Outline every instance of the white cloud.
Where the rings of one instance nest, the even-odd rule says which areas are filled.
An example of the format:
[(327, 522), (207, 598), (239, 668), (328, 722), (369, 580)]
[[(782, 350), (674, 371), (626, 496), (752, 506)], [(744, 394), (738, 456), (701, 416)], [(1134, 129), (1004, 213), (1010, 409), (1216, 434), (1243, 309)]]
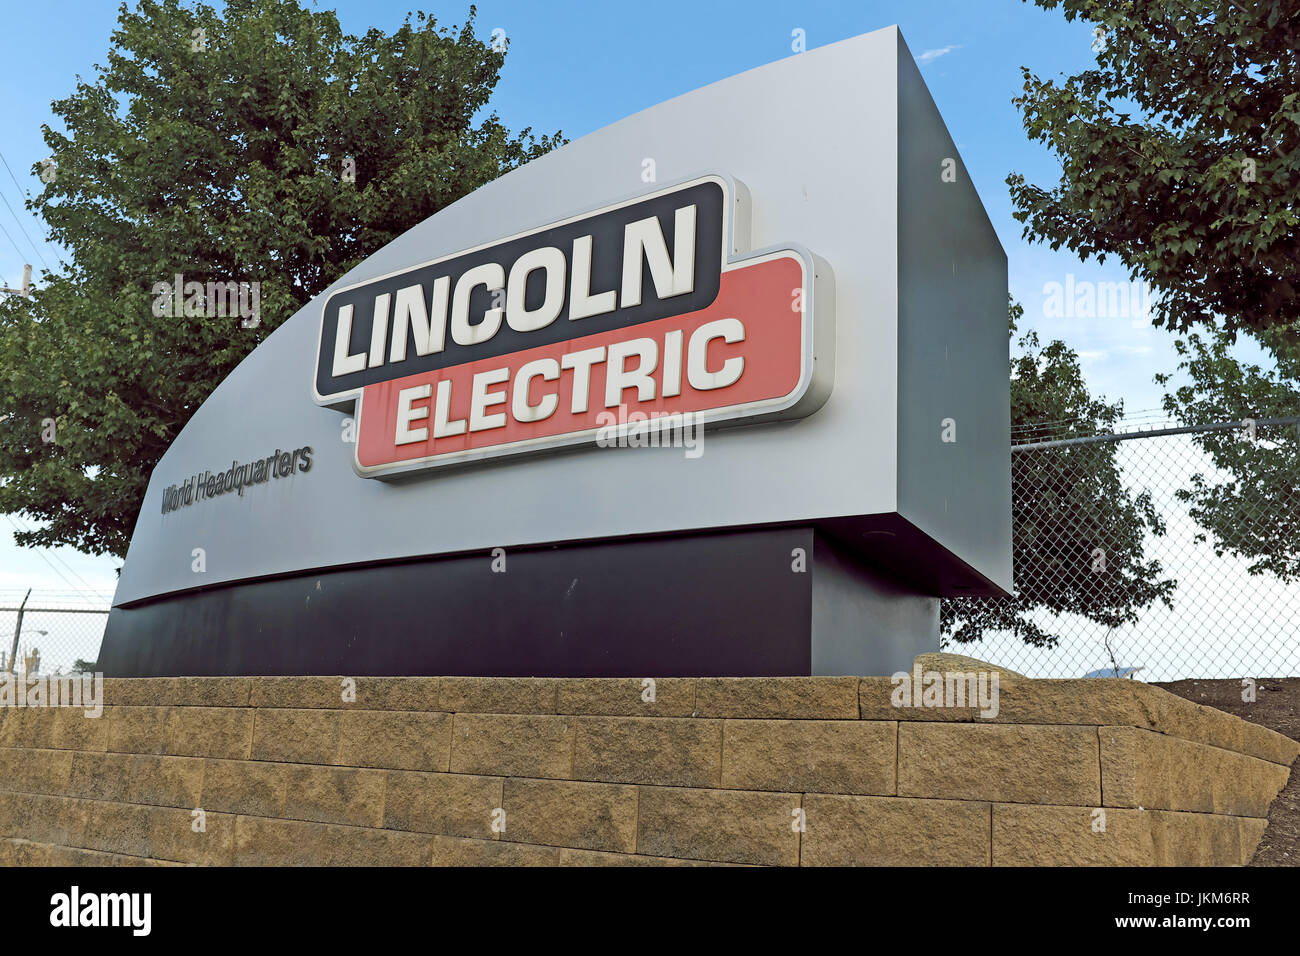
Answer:
[(961, 48), (961, 45), (949, 45), (941, 48), (925, 50), (917, 57), (918, 63), (923, 66), (932, 62), (954, 50)]

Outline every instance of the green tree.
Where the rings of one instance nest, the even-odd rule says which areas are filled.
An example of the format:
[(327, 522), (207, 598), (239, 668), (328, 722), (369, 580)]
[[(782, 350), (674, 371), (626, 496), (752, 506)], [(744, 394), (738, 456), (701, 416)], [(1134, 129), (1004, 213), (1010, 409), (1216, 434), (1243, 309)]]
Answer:
[(1051, 190), (1027, 183), (1019, 173), (1008, 176), (1016, 219), (1025, 224), (1024, 237), (1074, 251), (1082, 258), (1114, 256), (1156, 292), (1152, 322), (1178, 331), (1221, 324), (1229, 334), (1287, 326), (1300, 321), (1300, 212), (1296, 202), (1300, 181), (1300, 0), (1033, 0), (1038, 6), (1095, 24), (1096, 68), (1059, 80), (1043, 80), (1023, 67), (1024, 91), (1015, 101), (1030, 139), (1047, 145), (1062, 164), (1061, 181)]
[[(1296, 425), (1265, 425), (1268, 419), (1293, 419), (1300, 415), (1300, 349), (1295, 348), (1286, 329), (1259, 334), (1266, 355), (1273, 359), (1272, 367), (1237, 359), (1226, 334), (1222, 332), (1205, 337), (1194, 334), (1175, 344), (1183, 358), (1180, 368), (1191, 382), (1165, 393), (1164, 409), (1184, 423), (1246, 423), (1250, 426), (1197, 432), (1195, 440), (1217, 469), (1213, 474), (1196, 473), (1177, 494), (1206, 533), (1198, 534), (1199, 541), (1213, 540), (1214, 551), (1221, 556), (1229, 552), (1247, 559), (1250, 574), (1271, 573), (1284, 580), (1300, 580), (1300, 434)], [(1156, 381), (1167, 386), (1173, 377), (1162, 373)]]
[[(1024, 94), (1016, 100), (1030, 139), (1047, 144), (1063, 165), (1060, 182), (1050, 190), (1028, 184), (1017, 174), (1007, 178), (1025, 237), (1072, 249), (1082, 257), (1113, 255), (1157, 292), (1153, 323), (1193, 334), (1177, 343), (1189, 383), (1166, 394), (1165, 408), (1186, 424), (1300, 416), (1300, 91), (1300, 0), (1034, 0), (1039, 6), (1096, 24), (1097, 67), (1058, 82), (1042, 80), (1024, 69)], [(1199, 432), (1195, 439), (1222, 474), (1196, 475), (1180, 495), (1221, 553), (1232, 552), (1251, 560), (1250, 571), (1294, 578), (1300, 573), (1300, 459), (1296, 431), (1260, 426), (1253, 442), (1235, 430)], [(1237, 362), (1232, 346), (1243, 332), (1264, 349), (1273, 366)]]
[[(561, 138), (510, 133), (487, 107), (505, 55), (474, 36), (474, 7), (459, 30), (440, 28), (425, 14), (412, 15), (391, 35), (373, 28), (360, 37), (344, 35), (334, 13), (308, 10), (296, 0), (228, 0), (223, 11), (178, 0), (141, 0), (133, 10), (123, 3), (105, 66), (52, 107), (66, 129), (43, 128), (55, 165), (40, 194), (29, 201), (69, 255), (58, 272), (44, 274), (30, 301), (14, 296), (0, 304), (0, 409), (11, 414), (0, 426), (0, 513), (25, 512), (46, 526), (18, 537), (19, 543), (124, 555), (151, 471), (170, 442), (220, 381), (269, 333), (342, 274), (398, 235), (469, 192), (552, 148)], [(179, 273), (188, 281), (258, 283), (258, 316), (154, 315), (155, 285)]]
[[(1138, 620), (1140, 612), (1158, 600), (1170, 607), (1176, 581), (1163, 579), (1160, 562), (1144, 560), (1146, 534), (1162, 535), (1166, 529), (1147, 492), (1133, 495), (1124, 485), (1116, 463), (1116, 444), (1105, 441), (1021, 452), (1012, 455), (1012, 530), (1014, 597), (1008, 599), (948, 598), (941, 602), (941, 629), (959, 644), (981, 640), (987, 631), (1008, 631), (1033, 646), (1054, 647), (1059, 639), (1034, 618), (1043, 612), (1079, 614), (1112, 629)], [(1011, 423), (1020, 433), (1049, 424), (1050, 434), (1033, 436), (1040, 440), (1090, 437), (1111, 432), (1122, 414), (1122, 402), (1108, 403), (1089, 394), (1075, 353), (1058, 339), (1043, 347), (1032, 330), (1017, 340), (1020, 353), (1011, 359)], [(1010, 306), (1010, 333), (1014, 338), (1023, 309), (1013, 302)]]

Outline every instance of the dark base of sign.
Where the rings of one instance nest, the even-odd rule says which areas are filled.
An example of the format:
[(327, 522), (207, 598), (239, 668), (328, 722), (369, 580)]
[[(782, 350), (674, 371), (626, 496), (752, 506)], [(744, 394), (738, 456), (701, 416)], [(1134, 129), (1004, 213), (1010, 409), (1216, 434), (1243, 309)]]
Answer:
[(201, 590), (111, 611), (98, 666), (109, 677), (253, 675), (642, 677), (887, 674), (908, 669), (915, 654), (938, 648), (938, 601), (870, 568), (820, 529), (794, 527), (575, 544), (505, 553), (503, 558), (481, 553), (394, 564), (361, 566)]

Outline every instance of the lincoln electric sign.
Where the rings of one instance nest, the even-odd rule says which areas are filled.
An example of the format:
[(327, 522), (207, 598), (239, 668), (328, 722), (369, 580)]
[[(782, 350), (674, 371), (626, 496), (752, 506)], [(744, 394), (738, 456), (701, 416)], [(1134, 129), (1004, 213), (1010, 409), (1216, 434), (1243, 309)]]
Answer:
[(250, 675), (576, 677), (670, 677), (886, 674), (908, 669), (916, 653), (939, 647), (939, 597), (1005, 594), (1012, 583), (1006, 257), (910, 52), (895, 27), (779, 60), (658, 104), (510, 170), (410, 228), (333, 282), (263, 339), (197, 409), (154, 468), (116, 591), (98, 666), (108, 676)]
[(624, 429), (645, 421), (681, 422), (688, 415), (708, 422), (808, 412), (813, 403), (806, 399), (816, 371), (830, 368), (829, 342), (823, 345), (818, 368), (813, 365), (814, 264), (809, 254), (792, 246), (732, 260), (734, 208), (748, 206), (743, 188), (720, 176), (706, 176), (334, 292), (324, 304), (314, 385), (316, 402), (329, 405), (355, 399), (358, 424), (355, 461), (359, 474), (372, 475), (585, 442), (614, 420)]

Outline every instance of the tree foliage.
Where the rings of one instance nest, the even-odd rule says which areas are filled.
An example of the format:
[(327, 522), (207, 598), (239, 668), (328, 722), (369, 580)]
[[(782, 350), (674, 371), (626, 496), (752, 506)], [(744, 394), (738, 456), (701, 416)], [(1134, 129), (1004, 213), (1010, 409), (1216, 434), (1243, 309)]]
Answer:
[[(344, 272), (415, 224), (504, 172), (554, 147), (559, 136), (512, 135), (487, 107), (505, 55), (474, 36), (474, 7), (460, 29), (442, 29), (424, 14), (409, 15), (397, 31), (344, 35), (334, 13), (309, 10), (296, 0), (227, 0), (223, 11), (178, 0), (141, 0), (135, 8), (121, 7), (106, 64), (52, 107), (66, 129), (43, 129), (56, 166), (30, 205), (69, 254), (58, 273), (45, 273), (32, 298), (0, 301), (0, 413), (12, 413), (0, 426), (0, 512), (24, 512), (46, 524), (19, 543), (124, 555), (151, 471), (168, 445), (212, 390), (261, 340)], [(258, 317), (154, 316), (154, 285), (180, 273), (185, 281), (258, 283)]]
[[(1243, 423), (1245, 427), (1198, 432), (1195, 441), (1213, 462), (1215, 472), (1193, 474), (1189, 487), (1178, 490), (1178, 497), (1188, 504), (1190, 514), (1207, 533), (1197, 535), (1201, 541), (1212, 537), (1215, 553), (1221, 556), (1230, 552), (1247, 559), (1250, 574), (1271, 573), (1285, 580), (1300, 580), (1300, 436), (1297, 425), (1267, 425), (1266, 420), (1300, 417), (1300, 352), (1287, 339), (1285, 331), (1262, 334), (1264, 349), (1275, 361), (1271, 368), (1235, 358), (1226, 334), (1192, 335), (1176, 344), (1183, 360), (1179, 366), (1191, 382), (1165, 394), (1164, 409), (1185, 423)], [(1168, 385), (1173, 377), (1161, 374), (1156, 381)]]
[(1062, 163), (1061, 181), (1051, 190), (1028, 183), (1019, 173), (1008, 176), (1015, 212), (1027, 238), (1069, 248), (1082, 258), (1116, 256), (1134, 277), (1149, 281), (1156, 294), (1153, 322), (1180, 331), (1221, 322), (1228, 334), (1289, 326), (1300, 320), (1300, 210), (1295, 205), (1300, 174), (1300, 0), (1034, 0), (1038, 5), (1096, 25), (1096, 68), (1058, 80), (1043, 80), (1023, 67), (1024, 93), (1015, 100), (1030, 139), (1046, 144)]
[[(1165, 408), (1187, 425), (1300, 415), (1300, 57), (1300, 0), (1034, 0), (1039, 6), (1096, 24), (1097, 68), (1058, 81), (1043, 80), (1024, 69), (1024, 93), (1016, 101), (1031, 139), (1047, 144), (1063, 164), (1060, 182), (1050, 191), (1010, 175), (1012, 200), (1026, 237), (1077, 252), (1081, 257), (1113, 255), (1156, 291), (1154, 324), (1191, 334), (1177, 344), (1189, 382), (1165, 395)], [(1253, 441), (1240, 430), (1205, 431), (1194, 437), (1220, 473), (1196, 475), (1180, 494), (1221, 555), (1230, 551), (1249, 559), (1251, 572), (1300, 576), (1300, 473), (1296, 430), (1260, 426)], [(1243, 332), (1263, 348), (1275, 365), (1239, 364), (1232, 347)]]
[[(1106, 442), (1025, 451), (1012, 455), (1012, 530), (1014, 597), (1010, 599), (952, 598), (941, 602), (941, 627), (958, 644), (981, 640), (986, 631), (1009, 631), (1031, 646), (1054, 647), (1059, 638), (1041, 624), (1042, 612), (1077, 614), (1110, 628), (1137, 622), (1140, 612), (1158, 600), (1170, 607), (1176, 581), (1163, 579), (1160, 562), (1144, 558), (1146, 534), (1163, 535), (1165, 527), (1147, 492), (1133, 494), (1125, 487), (1116, 462), (1116, 445)], [(1052, 439), (1084, 438), (1110, 432), (1122, 414), (1122, 402), (1110, 404), (1089, 394), (1075, 353), (1058, 339), (1043, 347), (1032, 330), (1017, 340), (1020, 353), (1011, 359), (1011, 419), (1013, 428), (1053, 423)], [(1010, 309), (1010, 333), (1015, 335), (1022, 308), (1013, 302)]]

